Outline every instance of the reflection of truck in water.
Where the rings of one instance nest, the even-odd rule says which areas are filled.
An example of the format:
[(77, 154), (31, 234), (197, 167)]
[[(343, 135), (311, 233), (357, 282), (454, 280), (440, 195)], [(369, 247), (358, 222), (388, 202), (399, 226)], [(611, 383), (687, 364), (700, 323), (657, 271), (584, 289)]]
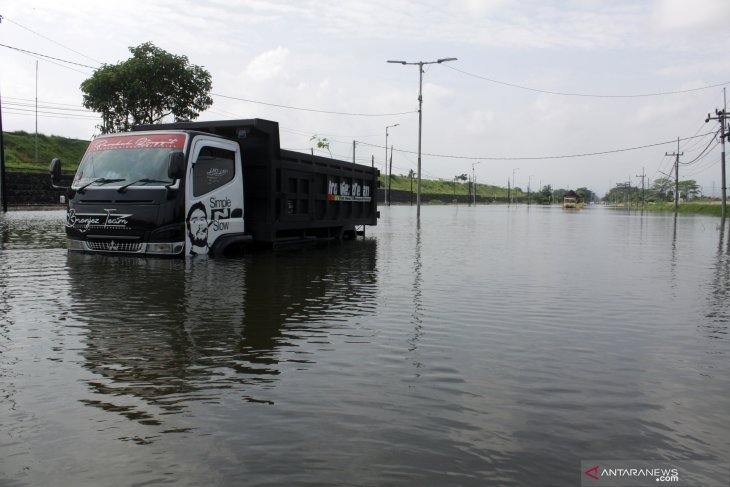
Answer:
[[(378, 216), (376, 195), (378, 170), (372, 167), (280, 149), (278, 123), (260, 119), (212, 122), (186, 122), (135, 127), (132, 132), (99, 136), (91, 142), (68, 189), (68, 209), (66, 227), (69, 250), (77, 251), (169, 256), (220, 254), (248, 243), (274, 244), (306, 240), (354, 238), (360, 226), (376, 225)], [(61, 175), (60, 160), (53, 159), (50, 169), (53, 186), (58, 187)]]
[[(294, 373), (287, 365), (319, 362), (326, 359), (330, 350), (322, 350), (322, 343), (343, 339), (349, 342), (375, 312), (378, 284), (376, 239), (364, 239), (355, 248), (339, 245), (318, 245), (267, 252), (212, 264), (199, 259), (177, 260), (149, 259), (143, 260), (122, 255), (114, 259), (99, 259), (80, 253), (69, 253), (67, 260), (72, 321), (80, 336), (82, 365), (96, 379), (86, 381), (90, 393), (83, 403), (152, 427), (158, 422), (167, 430), (175, 421), (170, 415), (186, 410), (197, 401), (224, 401), (233, 392), (246, 399), (272, 400), (274, 386), (284, 370)], [(145, 292), (137, 292), (142, 284)]]

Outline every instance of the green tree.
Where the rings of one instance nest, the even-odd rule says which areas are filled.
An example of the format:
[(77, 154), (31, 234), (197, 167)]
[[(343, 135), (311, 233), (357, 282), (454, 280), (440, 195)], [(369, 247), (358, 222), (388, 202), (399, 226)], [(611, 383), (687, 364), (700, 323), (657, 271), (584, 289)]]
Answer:
[(537, 204), (550, 204), (552, 201), (552, 189), (551, 185), (545, 185), (540, 191), (535, 194), (535, 200)]
[(619, 204), (628, 205), (639, 204), (641, 201), (641, 189), (624, 183), (619, 183), (606, 194), (603, 199), (607, 202), (612, 204), (621, 205)]
[(659, 201), (672, 201), (674, 196), (674, 180), (665, 177), (661, 177), (654, 180), (649, 191), (650, 198)]
[(189, 120), (197, 118), (202, 111), (212, 105), (213, 101), (209, 94), (212, 86), (211, 77), (208, 71), (199, 66), (189, 64), (187, 57), (174, 55), (163, 50), (148, 42), (135, 47), (130, 47), (132, 58), (114, 65), (104, 65), (81, 84), (84, 107), (102, 113), (102, 122), (99, 126), (102, 133), (128, 130), (134, 124), (154, 124), (171, 115), (178, 119)]
[(316, 141), (316, 147), (319, 149), (326, 149), (330, 155), (331, 159), (333, 157), (330, 148), (330, 143), (326, 137), (320, 137), (316, 134), (311, 137), (310, 136), (310, 141)]
[(459, 175), (456, 175), (454, 178), (454, 197), (456, 197), (456, 187), (457, 181), (460, 181), (464, 182), (468, 180), (468, 178), (467, 174), (463, 174)]
[(584, 202), (589, 203), (595, 200), (596, 198), (595, 193), (585, 187), (581, 187), (576, 189), (576, 193), (583, 198)]
[(697, 198), (701, 196), (701, 191), (699, 186), (695, 180), (685, 180), (683, 181), (679, 181), (679, 188), (680, 194), (687, 200), (693, 199)]

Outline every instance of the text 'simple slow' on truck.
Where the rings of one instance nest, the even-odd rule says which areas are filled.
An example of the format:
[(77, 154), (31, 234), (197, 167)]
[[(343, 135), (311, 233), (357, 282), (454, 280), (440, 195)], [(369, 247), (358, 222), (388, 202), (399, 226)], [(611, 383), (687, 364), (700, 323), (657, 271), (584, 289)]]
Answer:
[[(277, 122), (258, 119), (210, 122), (185, 122), (134, 127), (132, 132), (103, 135), (91, 141), (69, 189), (66, 228), (69, 250), (75, 251), (170, 256), (189, 256), (199, 254), (220, 254), (248, 243), (273, 244), (305, 240), (354, 238), (360, 226), (376, 225), (378, 216), (376, 194), (379, 171), (373, 167), (281, 149)], [(55, 158), (50, 167), (53, 187), (60, 187), (61, 163)]]

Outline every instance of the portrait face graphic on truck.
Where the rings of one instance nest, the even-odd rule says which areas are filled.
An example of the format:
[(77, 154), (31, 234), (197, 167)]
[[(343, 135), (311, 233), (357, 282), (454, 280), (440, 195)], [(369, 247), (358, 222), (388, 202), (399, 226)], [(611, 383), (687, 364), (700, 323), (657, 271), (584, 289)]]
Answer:
[(206, 254), (208, 251), (208, 230), (209, 224), (205, 205), (200, 200), (191, 206), (186, 219), (187, 235), (191, 249), (189, 253), (193, 255), (200, 254)]

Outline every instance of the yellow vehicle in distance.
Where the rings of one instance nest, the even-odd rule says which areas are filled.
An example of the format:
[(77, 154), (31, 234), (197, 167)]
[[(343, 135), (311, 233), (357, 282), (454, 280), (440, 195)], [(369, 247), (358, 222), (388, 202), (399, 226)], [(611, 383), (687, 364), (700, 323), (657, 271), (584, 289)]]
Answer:
[(583, 208), (584, 204), (583, 198), (574, 191), (570, 189), (563, 197), (563, 209), (579, 209)]

